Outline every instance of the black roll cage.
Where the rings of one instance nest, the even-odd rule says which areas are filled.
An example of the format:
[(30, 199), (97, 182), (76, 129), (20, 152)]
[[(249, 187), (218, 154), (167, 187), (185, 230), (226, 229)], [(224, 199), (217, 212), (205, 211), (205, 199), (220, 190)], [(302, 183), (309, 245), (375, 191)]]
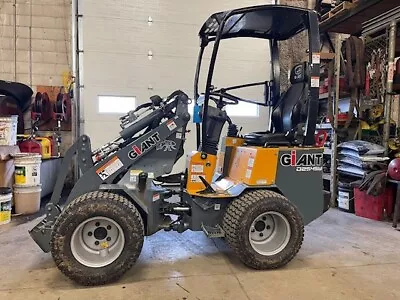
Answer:
[[(203, 121), (207, 118), (210, 95), (213, 91), (212, 80), (219, 47), (221, 40), (240, 37), (260, 38), (270, 40), (273, 80), (233, 86), (218, 90), (226, 96), (232, 97), (238, 101), (250, 103), (262, 106), (275, 106), (280, 98), (280, 85), (279, 78), (280, 74), (278, 41), (287, 40), (303, 31), (308, 29), (309, 45), (309, 80), (308, 84), (309, 90), (306, 126), (302, 146), (313, 146), (315, 142), (315, 132), (318, 112), (319, 88), (311, 83), (312, 78), (320, 77), (320, 64), (313, 61), (313, 56), (320, 53), (319, 28), (318, 17), (315, 11), (296, 7), (277, 5), (259, 5), (213, 14), (204, 24), (199, 32), (200, 42), (200, 47), (194, 81), (194, 98), (196, 102), (200, 95), (198, 87), (200, 72), (204, 51), (210, 42), (214, 42), (207, 78), (203, 102), (201, 133), (207, 132), (207, 122)], [(265, 85), (265, 98), (263, 103), (237, 97), (226, 92), (231, 90), (249, 87), (258, 85)], [(197, 146), (206, 145), (206, 134), (200, 134), (200, 125), (196, 123), (197, 137)], [(288, 12), (299, 19), (282, 22)], [(261, 22), (267, 23), (270, 28), (255, 28), (254, 25), (267, 25)], [(249, 13), (252, 18), (245, 19)]]

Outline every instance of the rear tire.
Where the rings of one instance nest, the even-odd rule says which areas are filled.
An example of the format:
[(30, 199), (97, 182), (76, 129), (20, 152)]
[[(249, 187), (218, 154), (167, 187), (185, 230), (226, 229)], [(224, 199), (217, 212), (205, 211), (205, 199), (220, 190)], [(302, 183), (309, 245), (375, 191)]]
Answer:
[(132, 203), (122, 196), (107, 192), (90, 192), (79, 197), (68, 204), (57, 219), (52, 232), (51, 245), (51, 253), (58, 268), (69, 278), (82, 285), (100, 285), (115, 281), (133, 266), (140, 254), (144, 239), (144, 227), (142, 219), (138, 211)]
[(302, 218), (297, 209), (287, 198), (275, 192), (267, 190), (253, 190), (244, 193), (239, 197), (230, 203), (225, 213), (223, 220), (223, 228), (225, 232), (226, 240), (236, 256), (246, 265), (255, 269), (273, 269), (281, 267), (290, 262), (295, 256), (301, 247), (304, 234), (304, 226)]

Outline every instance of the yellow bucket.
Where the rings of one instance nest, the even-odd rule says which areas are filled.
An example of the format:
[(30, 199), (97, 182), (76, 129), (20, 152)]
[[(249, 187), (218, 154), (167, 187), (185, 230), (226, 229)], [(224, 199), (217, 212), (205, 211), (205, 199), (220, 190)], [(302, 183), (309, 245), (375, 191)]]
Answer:
[(12, 190), (9, 188), (2, 187), (1, 189), (0, 187), (0, 225), (6, 224), (10, 222), (11, 220), (11, 209), (12, 194)]
[(15, 173), (15, 186), (36, 186), (40, 184), (40, 176), (41, 156), (40, 154), (28, 153), (19, 153), (14, 155)]

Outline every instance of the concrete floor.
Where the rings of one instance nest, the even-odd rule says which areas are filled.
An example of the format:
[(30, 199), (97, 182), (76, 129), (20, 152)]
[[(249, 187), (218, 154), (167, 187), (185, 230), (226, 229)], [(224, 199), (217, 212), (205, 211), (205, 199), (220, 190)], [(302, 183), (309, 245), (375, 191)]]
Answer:
[(295, 259), (285, 268), (273, 271), (255, 271), (247, 268), (234, 258), (222, 241), (207, 239), (203, 233), (186, 232), (182, 234), (167, 232), (160, 232), (146, 239), (142, 253), (137, 264), (118, 282), (107, 286), (87, 288), (76, 285), (61, 274), (55, 266), (50, 255), (42, 253), (26, 232), (38, 221), (26, 221), (16, 218), (11, 224), (0, 226), (0, 299), (8, 300), (15, 299), (51, 299), (55, 300), (78, 299), (178, 299), (182, 300), (199, 299), (332, 299), (400, 299), (399, 277), (400, 273), (400, 232), (395, 230), (387, 223), (372, 221), (331, 209), (322, 217), (306, 227), (305, 241), (301, 250)]

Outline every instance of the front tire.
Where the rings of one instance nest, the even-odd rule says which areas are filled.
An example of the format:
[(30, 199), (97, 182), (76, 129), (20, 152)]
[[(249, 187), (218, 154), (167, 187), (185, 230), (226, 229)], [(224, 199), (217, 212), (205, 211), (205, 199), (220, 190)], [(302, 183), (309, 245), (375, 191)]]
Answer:
[(68, 204), (57, 219), (52, 232), (51, 245), (51, 253), (58, 268), (69, 278), (82, 285), (100, 285), (115, 281), (134, 265), (141, 251), (144, 239), (144, 227), (142, 219), (136, 207), (124, 197), (116, 194), (105, 192), (93, 192), (82, 195)]
[(304, 234), (304, 226), (302, 218), (297, 209), (287, 198), (275, 192), (267, 190), (252, 190), (244, 193), (239, 197), (230, 203), (225, 213), (223, 220), (223, 228), (225, 232), (227, 242), (237, 257), (246, 265), (255, 269), (273, 269), (281, 267), (287, 264), (293, 259), (301, 247)]

